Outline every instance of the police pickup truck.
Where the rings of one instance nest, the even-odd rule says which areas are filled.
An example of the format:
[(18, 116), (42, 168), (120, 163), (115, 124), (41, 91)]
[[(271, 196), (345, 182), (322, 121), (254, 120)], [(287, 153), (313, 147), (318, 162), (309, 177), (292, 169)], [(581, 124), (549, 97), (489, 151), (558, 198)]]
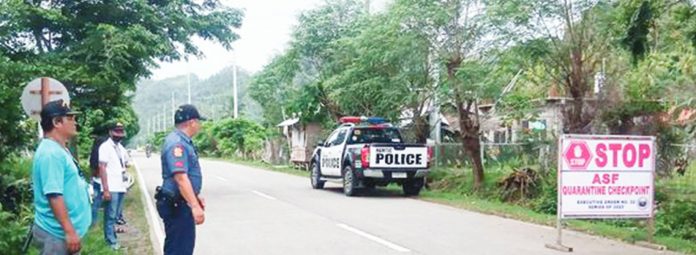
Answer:
[(322, 189), (326, 181), (339, 182), (343, 184), (343, 191), (346, 196), (355, 196), (360, 190), (373, 189), (377, 186), (385, 186), (391, 183), (396, 183), (402, 186), (404, 194), (408, 196), (418, 195), (424, 184), (424, 180), (429, 171), (429, 162), (432, 154), (429, 148), (422, 144), (404, 144), (399, 130), (388, 123), (383, 118), (373, 117), (344, 117), (340, 119), (341, 125), (333, 131), (326, 141), (320, 141), (318, 146), (314, 151), (311, 161), (311, 184), (314, 189)]

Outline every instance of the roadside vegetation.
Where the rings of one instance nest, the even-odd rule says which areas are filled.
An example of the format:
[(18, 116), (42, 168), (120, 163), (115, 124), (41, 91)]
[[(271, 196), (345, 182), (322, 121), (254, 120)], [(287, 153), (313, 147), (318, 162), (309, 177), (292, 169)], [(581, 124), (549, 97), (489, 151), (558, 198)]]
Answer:
[[(5, 174), (0, 181), (0, 191), (2, 195), (2, 203), (3, 207), (0, 213), (0, 222), (3, 226), (0, 230), (0, 248), (7, 254), (20, 254), (33, 219), (32, 192), (31, 185), (29, 181), (31, 173), (31, 162), (24, 159), (17, 159), (0, 165), (0, 172)], [(141, 199), (141, 192), (138, 185), (133, 185), (126, 198), (124, 211), (125, 217), (128, 221), (127, 232), (119, 235), (122, 247), (121, 251), (115, 252), (110, 249), (103, 237), (103, 211), (99, 211), (97, 222), (89, 231), (82, 243), (82, 254), (152, 254), (152, 245), (150, 241), (149, 229)], [(28, 254), (40, 254), (37, 250), (31, 245)]]
[[(472, 211), (548, 226), (555, 227), (556, 221), (556, 183), (543, 183), (526, 198), (521, 200), (510, 201), (500, 189), (500, 183), (505, 181), (510, 175), (503, 172), (492, 173), (490, 178), (479, 192), (472, 192), (472, 181), (467, 175), (466, 169), (436, 168), (429, 177), (429, 185), (419, 196), (414, 198), (456, 207)], [(656, 195), (662, 201), (656, 216), (656, 230), (653, 242), (670, 250), (682, 252), (689, 254), (696, 254), (696, 243), (694, 242), (696, 209), (692, 201), (669, 198), (665, 198), (666, 194), (660, 193)], [(646, 220), (568, 220), (565, 228), (630, 243), (648, 240), (648, 229)], [(222, 158), (232, 163), (309, 178), (309, 173), (302, 169), (287, 165), (274, 165), (263, 162), (234, 157)], [(372, 195), (402, 195), (401, 187), (393, 184), (385, 188), (380, 188)], [(662, 188), (664, 184), (659, 184), (658, 189)]]
[[(654, 135), (657, 140), (656, 199), (658, 203), (654, 242), (673, 250), (695, 253), (696, 213), (696, 168), (694, 96), (696, 80), (696, 7), (692, 2), (639, 0), (627, 1), (436, 1), (396, 0), (381, 11), (370, 10), (362, 1), (345, 0), (328, 2), (300, 15), (288, 48), (251, 78), (247, 93), (263, 109), (263, 120), (253, 125), (244, 119), (219, 119), (205, 125), (202, 134), (195, 141), (204, 155), (229, 159), (273, 170), (302, 175), (304, 170), (287, 168), (292, 147), (286, 137), (289, 131), (277, 124), (296, 117), (299, 126), (320, 125), (322, 140), (342, 116), (381, 116), (403, 127), (409, 142), (428, 143), (436, 149), (436, 165), (420, 198), (487, 213), (548, 225), (554, 225), (556, 209), (556, 142), (560, 133)], [(646, 222), (638, 220), (573, 220), (568, 222), (570, 228), (631, 242), (646, 240)], [(434, 142), (432, 114), (444, 114), (449, 123), (439, 143)], [(548, 115), (549, 107), (558, 107), (552, 119)], [(315, 140), (301, 146), (313, 148)]]
[[(395, 0), (377, 12), (358, 0), (328, 1), (299, 15), (287, 47), (245, 83), (245, 97), (252, 98), (259, 109), (249, 109), (253, 104), (241, 105), (242, 119), (218, 118), (203, 125), (203, 131), (193, 140), (203, 156), (228, 159), (298, 175), (308, 173), (287, 167), (292, 147), (286, 140), (287, 130), (277, 124), (296, 117), (298, 125), (320, 125), (323, 139), (341, 116), (382, 116), (404, 128), (410, 142), (433, 144), (437, 152), (436, 165), (421, 198), (474, 210), (551, 226), (556, 210), (555, 142), (560, 133), (654, 135), (658, 142), (656, 243), (678, 251), (696, 253), (696, 114), (696, 6), (693, 1), (671, 0), (590, 1), (494, 0)], [(68, 86), (74, 108), (84, 113), (78, 120), (81, 134), (69, 147), (83, 163), (95, 136), (104, 135), (112, 121), (124, 122), (127, 133), (133, 135), (145, 129), (142, 120), (153, 116), (136, 116), (132, 101), (138, 80), (149, 77), (157, 60), (172, 61), (201, 54), (190, 38), (197, 35), (228, 48), (239, 36), (233, 31), (241, 26), (243, 13), (211, 1), (201, 4), (182, 2), (147, 4), (143, 1), (114, 2), (36, 1), (0, 0), (0, 20), (4, 21), (0, 37), (0, 130), (0, 251), (17, 255), (32, 215), (31, 202), (30, 157), (36, 143), (36, 123), (23, 114), (19, 100), (24, 85), (36, 77), (51, 76)], [(644, 222), (635, 220), (568, 221), (571, 228), (627, 241), (646, 240)], [(86, 240), (88, 253), (102, 254), (97, 227)], [(449, 119), (445, 134), (434, 138), (441, 114)], [(158, 147), (167, 133), (153, 132), (145, 139)], [(553, 119), (542, 116), (551, 102), (560, 102)], [(230, 116), (229, 107), (212, 107), (208, 108), (218, 116)], [(169, 98), (169, 94), (148, 95), (144, 98)], [(232, 101), (222, 97), (203, 104)]]
[[(0, 251), (4, 254), (20, 254), (23, 242), (33, 215), (30, 169), (32, 153), (38, 143), (36, 136), (38, 124), (24, 113), (19, 99), (26, 84), (39, 77), (51, 77), (61, 82), (68, 90), (72, 108), (83, 113), (77, 118), (79, 135), (69, 145), (71, 152), (82, 162), (86, 162), (95, 137), (106, 135), (108, 127), (116, 122), (123, 123), (130, 138), (141, 130), (132, 103), (137, 81), (148, 77), (158, 61), (172, 61), (202, 54), (192, 40), (195, 35), (213, 41), (227, 48), (239, 37), (235, 32), (241, 25), (243, 14), (240, 10), (226, 7), (215, 1), (202, 2), (100, 1), (76, 1), (68, 0), (44, 1), (2, 0), (0, 4), (0, 83), (0, 100), (3, 106), (0, 110), (0, 226)], [(99, 228), (91, 229), (84, 242), (82, 254), (110, 254), (105, 248)], [(128, 205), (130, 209), (141, 200), (135, 196)], [(142, 254), (148, 250), (134, 250), (132, 254)], [(90, 173), (85, 170), (85, 176), (89, 179)]]

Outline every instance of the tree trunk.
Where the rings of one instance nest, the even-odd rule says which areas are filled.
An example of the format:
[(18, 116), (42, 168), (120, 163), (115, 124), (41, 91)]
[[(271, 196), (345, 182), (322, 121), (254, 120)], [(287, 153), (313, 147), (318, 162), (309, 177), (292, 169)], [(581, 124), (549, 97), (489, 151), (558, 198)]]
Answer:
[(462, 141), (465, 151), (470, 158), (472, 164), (473, 182), (473, 187), (474, 191), (479, 191), (481, 188), (485, 178), (484, 171), (481, 158), (480, 142), (477, 136), (473, 137), (469, 135), (468, 136), (462, 135)]
[(462, 95), (457, 86), (458, 82), (455, 75), (462, 61), (458, 56), (451, 58), (447, 64), (448, 79), (454, 88), (455, 100), (456, 105), (459, 116), (460, 132), (462, 142), (462, 146), (472, 162), (473, 184), (473, 190), (478, 192), (481, 188), (485, 177), (481, 159), (479, 135), (480, 131), (480, 127), (478, 119), (474, 119), (471, 113), (478, 114), (478, 109), (472, 109), (471, 110), (473, 104), (475, 108), (477, 107), (472, 100), (466, 100)]
[(429, 135), (429, 126), (425, 118), (424, 118), (420, 116), (417, 116), (413, 118), (414, 128), (416, 143), (426, 143)]
[(589, 122), (583, 117), (584, 105), (584, 97), (588, 87), (583, 68), (583, 56), (582, 49), (576, 48), (570, 52), (571, 69), (570, 73), (566, 79), (566, 84), (573, 99), (571, 109), (566, 110), (568, 132), (578, 134), (587, 133), (585, 127)]
[(329, 113), (334, 119), (336, 121), (337, 121), (343, 116), (338, 105), (330, 99), (323, 86), (324, 85), (318, 84), (317, 87), (319, 91), (319, 99), (320, 103), (324, 105)]
[(622, 135), (628, 135), (632, 134), (633, 130), (634, 130), (635, 124), (632, 120), (633, 116), (622, 117), (617, 123), (612, 123), (608, 124), (608, 127), (611, 134)]
[[(473, 191), (479, 191), (485, 178), (480, 152), (479, 127), (478, 123), (474, 123), (474, 121), (469, 113), (468, 109), (464, 107), (464, 103), (457, 102), (459, 116), (459, 120), (461, 132), (460, 132), (462, 143), (464, 150), (469, 157), (472, 164), (473, 182)], [(461, 98), (457, 92), (456, 100), (459, 101)], [(470, 107), (471, 103), (468, 104)]]

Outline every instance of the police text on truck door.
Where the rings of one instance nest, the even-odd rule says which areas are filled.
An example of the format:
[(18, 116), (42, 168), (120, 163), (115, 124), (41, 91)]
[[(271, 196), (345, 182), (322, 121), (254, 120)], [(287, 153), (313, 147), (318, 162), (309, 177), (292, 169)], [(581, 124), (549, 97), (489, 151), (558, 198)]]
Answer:
[(321, 153), (320, 164), (320, 168), (323, 175), (336, 176), (341, 176), (341, 165), (344, 147), (342, 145), (347, 135), (348, 129), (346, 128), (342, 128), (333, 132), (327, 141), (326, 146), (322, 149)]

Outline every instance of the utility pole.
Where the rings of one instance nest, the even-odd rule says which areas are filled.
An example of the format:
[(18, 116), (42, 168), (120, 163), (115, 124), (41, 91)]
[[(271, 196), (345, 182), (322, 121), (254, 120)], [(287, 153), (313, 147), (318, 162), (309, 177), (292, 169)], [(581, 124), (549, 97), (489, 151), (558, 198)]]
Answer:
[[(175, 110), (175, 105), (174, 92), (171, 92), (171, 116), (174, 116), (175, 114), (176, 108)], [(172, 118), (172, 126), (176, 125), (175, 124), (175, 121), (173, 117)]]
[(161, 125), (162, 130), (161, 131), (165, 129), (167, 126), (166, 117), (167, 113), (166, 104), (163, 104), (162, 107), (162, 127)]
[(213, 119), (217, 120), (218, 118), (218, 114), (220, 110), (220, 106), (218, 105), (214, 105), (212, 109), (213, 109)]
[(234, 118), (237, 119), (238, 117), (238, 98), (237, 79), (237, 68), (236, 61), (237, 60), (233, 61), (233, 83), (234, 111)]
[(368, 0), (365, 0), (365, 6), (366, 12), (369, 16), (370, 12), (370, 2), (372, 1)]
[(191, 91), (190, 76), (190, 72), (187, 76), (188, 95), (188, 99), (187, 103), (190, 104), (191, 104)]
[(147, 122), (147, 128), (146, 137), (150, 136), (151, 134), (152, 126), (151, 119), (148, 119)]
[[(440, 111), (440, 103), (438, 97), (438, 86), (440, 79), (440, 75), (436, 72), (431, 74), (433, 81), (432, 91), (433, 95), (431, 103), (430, 120), (430, 126), (432, 129), (431, 136), (434, 142), (433, 149), (433, 154), (434, 166), (438, 166), (441, 159), (441, 153), (442, 147), (441, 142), (441, 131), (442, 119)], [(428, 55), (428, 62), (432, 63), (434, 64), (430, 66), (435, 66), (433, 58), (432, 53)], [(416, 114), (421, 114), (419, 113), (413, 113)]]

